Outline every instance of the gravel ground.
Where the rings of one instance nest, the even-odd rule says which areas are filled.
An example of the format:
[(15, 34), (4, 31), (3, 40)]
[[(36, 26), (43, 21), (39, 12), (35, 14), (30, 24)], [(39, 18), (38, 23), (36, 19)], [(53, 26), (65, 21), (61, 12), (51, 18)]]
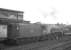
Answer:
[[(70, 43), (71, 43), (71, 40), (69, 36), (68, 37), (64, 37), (62, 40), (56, 41), (56, 40), (50, 40), (48, 41), (47, 39), (46, 41), (38, 42), (36, 43), (27, 44), (27, 45), (19, 45), (19, 46), (9, 46), (9, 47), (5, 46), (3, 44), (0, 44), (0, 48), (1, 48), (1, 50), (61, 50), (62, 48), (61, 47), (65, 48), (66, 47), (70, 46), (71, 44)], [(67, 43), (70, 44), (70, 45), (67, 46)], [(64, 47), (64, 46), (66, 46)]]

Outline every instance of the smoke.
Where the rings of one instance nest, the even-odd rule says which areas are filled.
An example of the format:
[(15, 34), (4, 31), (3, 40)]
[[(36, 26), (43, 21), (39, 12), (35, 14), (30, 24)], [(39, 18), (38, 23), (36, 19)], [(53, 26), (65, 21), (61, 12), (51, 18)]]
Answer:
[(56, 9), (54, 8), (48, 8), (47, 10), (43, 10), (39, 9), (40, 12), (43, 17), (43, 18), (42, 22), (45, 23), (55, 24), (59, 21), (56, 20), (58, 19), (56, 15), (58, 13)]

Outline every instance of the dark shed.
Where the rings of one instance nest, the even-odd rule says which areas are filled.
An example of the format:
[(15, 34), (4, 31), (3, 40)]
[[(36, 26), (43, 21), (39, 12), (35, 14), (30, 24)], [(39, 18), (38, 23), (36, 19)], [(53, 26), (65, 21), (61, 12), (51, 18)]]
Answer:
[(23, 13), (25, 12), (21, 11), (12, 10), (8, 9), (0, 8), (0, 20), (3, 20), (4, 22), (4, 20), (8, 22), (22, 22), (23, 20)]

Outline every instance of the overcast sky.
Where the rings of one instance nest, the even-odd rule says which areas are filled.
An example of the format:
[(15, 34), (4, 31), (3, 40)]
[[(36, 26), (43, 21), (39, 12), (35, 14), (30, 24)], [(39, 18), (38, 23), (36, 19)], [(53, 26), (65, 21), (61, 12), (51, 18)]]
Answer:
[(15, 10), (19, 10), (24, 11), (24, 19), (26, 20), (30, 20), (32, 23), (37, 22), (39, 21), (43, 23), (47, 23), (54, 24), (58, 22), (61, 23), (67, 24), (71, 24), (70, 20), (71, 22), (71, 0), (1, 0), (0, 3), (0, 7), (3, 8), (11, 9)]

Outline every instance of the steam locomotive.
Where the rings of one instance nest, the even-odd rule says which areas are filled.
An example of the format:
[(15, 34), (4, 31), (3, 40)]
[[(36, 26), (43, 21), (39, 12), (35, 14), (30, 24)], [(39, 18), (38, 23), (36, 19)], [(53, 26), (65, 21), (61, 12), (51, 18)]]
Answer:
[[(59, 31), (59, 32), (56, 32), (57, 33), (53, 32), (53, 31), (55, 31), (55, 29), (58, 30), (55, 28), (55, 29), (52, 29), (53, 27), (52, 28), (48, 26), (46, 26), (41, 24), (25, 24), (20, 22), (20, 23), (14, 23), (14, 22), (11, 22), (11, 23), (7, 22), (3, 20), (3, 21), (0, 21), (0, 28), (1, 30), (0, 31), (1, 33), (0, 33), (0, 37), (1, 39), (0, 39), (1, 41), (4, 41), (5, 44), (28, 44), (28, 43), (32, 43), (32, 42), (44, 41), (44, 40), (53, 40), (56, 39), (56, 37), (58, 37), (58, 34), (60, 36), (62, 35), (62, 32)], [(49, 31), (47, 28), (51, 28)], [(61, 30), (61, 29), (60, 29)], [(53, 31), (52, 30), (53, 30)]]
[[(28, 44), (28, 43), (32, 43), (32, 42), (44, 41), (44, 40), (53, 40), (57, 38), (62, 38), (63, 35), (63, 31), (60, 28), (54, 28), (53, 26), (52, 28), (50, 27), (51, 29), (49, 30), (47, 29), (49, 26), (48, 27), (44, 25), (41, 24), (7, 23), (7, 22), (4, 23), (4, 22), (1, 22), (1, 25), (0, 26), (3, 28), (0, 28), (0, 29), (2, 29), (2, 32), (4, 33), (0, 34), (1, 35), (0, 38), (2, 38), (5, 44)], [(2, 34), (5, 34), (2, 36)], [(6, 23), (6, 24), (5, 24)]]
[[(46, 30), (45, 26), (43, 26), (41, 24), (24, 24), (24, 23), (11, 23), (7, 25), (7, 34), (6, 35), (8, 35), (6, 36), (4, 41), (6, 44), (28, 44), (28, 43), (32, 43), (32, 42), (39, 42), (39, 41), (44, 41), (44, 40), (54, 40), (56, 38), (55, 33), (52, 33), (50, 32), (49, 34)], [(60, 33), (60, 36), (62, 35), (62, 32), (59, 32)], [(45, 30), (46, 32), (44, 32)], [(56, 33), (57, 34), (57, 33)], [(58, 36), (58, 35), (57, 36)]]
[[(0, 41), (3, 41), (3, 43), (8, 44), (23, 44), (27, 43), (25, 44), (39, 41), (48, 40), (50, 40), (55, 39), (56, 35), (55, 37), (55, 33), (53, 33), (52, 34), (51, 29), (47, 29), (50, 27), (48, 25), (48, 27), (44, 25), (38, 24), (24, 24), (23, 19), (23, 12), (10, 10), (2, 9), (0, 9)], [(62, 32), (58, 32), (61, 34), (62, 34)]]

